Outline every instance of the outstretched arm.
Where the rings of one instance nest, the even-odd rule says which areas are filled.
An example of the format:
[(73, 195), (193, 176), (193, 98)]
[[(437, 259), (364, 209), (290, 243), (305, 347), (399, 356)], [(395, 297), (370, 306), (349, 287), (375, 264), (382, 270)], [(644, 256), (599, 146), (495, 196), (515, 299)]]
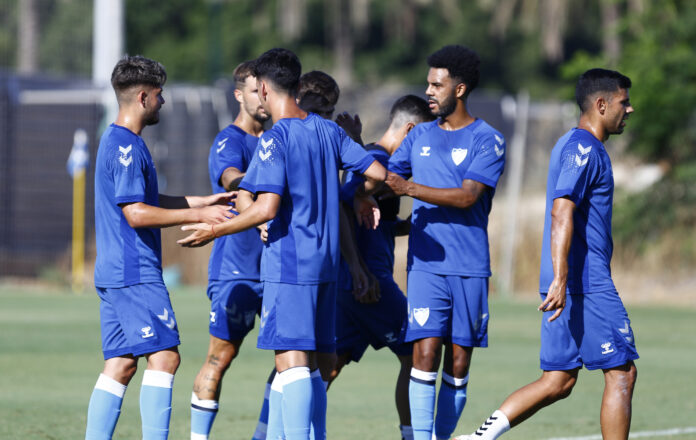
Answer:
[(397, 196), (407, 195), (425, 202), (440, 206), (447, 206), (459, 208), (467, 208), (473, 205), (484, 192), (488, 188), (484, 183), (469, 179), (464, 179), (460, 188), (435, 188), (405, 180), (397, 174), (390, 172), (387, 178), (386, 183)]
[(548, 290), (546, 298), (538, 308), (541, 311), (557, 311), (548, 319), (549, 323), (559, 317), (565, 305), (566, 301), (566, 292), (568, 269), (568, 256), (572, 240), (573, 230), (573, 213), (576, 207), (575, 203), (566, 198), (556, 198), (553, 203), (551, 215), (551, 255), (554, 274), (554, 278)]
[(233, 215), (231, 212), (231, 207), (226, 205), (218, 205), (206, 206), (199, 208), (192, 208), (170, 209), (154, 206), (141, 202), (135, 202), (121, 205), (123, 213), (129, 225), (134, 228), (161, 228), (190, 223), (203, 222), (213, 224), (223, 222)]
[(274, 218), (280, 206), (281, 196), (277, 194), (269, 192), (262, 192), (257, 195), (257, 199), (240, 214), (224, 222), (214, 226), (210, 224), (201, 223), (183, 226), (181, 230), (189, 230), (194, 232), (183, 239), (177, 241), (177, 243), (185, 247), (197, 247), (205, 245), (217, 237), (235, 233), (257, 226)]

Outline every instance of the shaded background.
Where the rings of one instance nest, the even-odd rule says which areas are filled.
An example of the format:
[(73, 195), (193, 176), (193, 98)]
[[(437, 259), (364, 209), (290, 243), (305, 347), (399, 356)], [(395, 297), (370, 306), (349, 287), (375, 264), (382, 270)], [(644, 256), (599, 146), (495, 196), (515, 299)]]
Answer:
[[(169, 74), (161, 123), (143, 132), (157, 165), (161, 191), (170, 194), (208, 194), (207, 152), (216, 133), (234, 119), (237, 109), (228, 78), (236, 65), (276, 45), (290, 48), (300, 56), (304, 70), (322, 69), (336, 77), (342, 91), (338, 109), (360, 114), (364, 124), (363, 139), (374, 142), (386, 127), (388, 110), (394, 100), (405, 93), (424, 94), (427, 55), (446, 44), (463, 44), (474, 48), (482, 58), (482, 81), (470, 100), (471, 111), (505, 133), (509, 152), (506, 170), (497, 191), (490, 226), (494, 293), (523, 294), (536, 291), (544, 206), (543, 193), (549, 152), (558, 137), (576, 123), (577, 111), (572, 101), (575, 78), (586, 69), (599, 66), (618, 69), (632, 78), (631, 99), (636, 109), (623, 136), (609, 140), (617, 189), (614, 222), (615, 249), (614, 276), (624, 298), (696, 303), (695, 249), (696, 197), (696, 56), (696, 9), (690, 1), (624, 0), (351, 0), (174, 0), (164, 1), (124, 0), (120, 22), (122, 51), (161, 60)], [(65, 168), (76, 128), (87, 130), (92, 162), (101, 131), (111, 120), (103, 82), (96, 76), (94, 6), (99, 0), (0, 0), (0, 277), (62, 284), (69, 281), (72, 210), (72, 181)], [(175, 247), (176, 229), (163, 233), (166, 272), (170, 282), (205, 283), (208, 248), (184, 251)], [(87, 260), (94, 260), (92, 166), (87, 174)], [(400, 242), (397, 278), (403, 283), (404, 242)], [(84, 279), (92, 282), (89, 262)]]

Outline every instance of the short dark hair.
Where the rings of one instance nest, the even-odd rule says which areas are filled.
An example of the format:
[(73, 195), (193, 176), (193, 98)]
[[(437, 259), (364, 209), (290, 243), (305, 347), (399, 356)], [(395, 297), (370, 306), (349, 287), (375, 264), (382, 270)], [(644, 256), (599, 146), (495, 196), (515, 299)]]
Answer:
[(112, 73), (111, 79), (111, 83), (118, 97), (125, 91), (136, 85), (145, 85), (160, 88), (166, 83), (167, 75), (164, 66), (160, 63), (140, 55), (130, 56), (126, 55), (117, 63)]
[(340, 90), (337, 83), (331, 76), (324, 72), (315, 70), (304, 74), (300, 78), (299, 84), (298, 99), (301, 100), (306, 96), (304, 95), (312, 94), (320, 96), (325, 99), (327, 104), (334, 107), (338, 101), (340, 94)]
[(630, 79), (617, 71), (599, 68), (593, 68), (583, 73), (579, 78), (576, 87), (575, 95), (578, 106), (583, 114), (590, 106), (590, 98), (598, 93), (612, 93), (622, 89), (626, 89), (630, 88), (632, 84)]
[(256, 61), (254, 65), (254, 76), (258, 79), (266, 79), (272, 82), (276, 87), (292, 96), (296, 96), (298, 86), (301, 73), (301, 64), (298, 58), (292, 51), (281, 48), (275, 48), (269, 50), (260, 56)]
[(434, 120), (435, 117), (430, 110), (428, 103), (422, 98), (415, 95), (405, 95), (396, 100), (390, 111), (390, 125), (396, 125), (401, 126), (408, 122), (412, 122), (416, 124)]
[(235, 88), (240, 89), (243, 87), (246, 80), (249, 76), (254, 76), (255, 60), (249, 60), (241, 63), (235, 68), (233, 72), (233, 76), (235, 83)]
[(428, 65), (432, 68), (444, 68), (448, 70), (450, 77), (465, 84), (466, 86), (465, 98), (475, 89), (478, 84), (480, 76), (479, 66), (480, 64), (480, 59), (476, 52), (466, 47), (459, 45), (447, 45), (430, 55), (427, 59)]

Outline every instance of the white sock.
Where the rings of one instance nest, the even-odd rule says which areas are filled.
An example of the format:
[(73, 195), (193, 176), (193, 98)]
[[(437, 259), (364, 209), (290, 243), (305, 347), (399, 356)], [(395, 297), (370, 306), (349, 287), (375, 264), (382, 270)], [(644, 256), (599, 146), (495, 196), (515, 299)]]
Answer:
[(472, 437), (478, 440), (495, 440), (510, 429), (510, 424), (505, 414), (501, 410), (496, 410), (477, 430)]

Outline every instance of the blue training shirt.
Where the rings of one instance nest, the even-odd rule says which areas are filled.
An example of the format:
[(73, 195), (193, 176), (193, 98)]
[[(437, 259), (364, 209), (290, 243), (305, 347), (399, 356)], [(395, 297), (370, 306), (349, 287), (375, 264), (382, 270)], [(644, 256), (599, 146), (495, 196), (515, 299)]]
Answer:
[(95, 286), (105, 288), (118, 288), (147, 282), (162, 282), (161, 253), (161, 237), (159, 228), (132, 228), (128, 223), (121, 209), (121, 204), (139, 202), (154, 206), (159, 206), (159, 196), (156, 171), (151, 155), (142, 138), (124, 127), (112, 123), (102, 135), (97, 155), (95, 173), (95, 211), (97, 255), (95, 269)]
[[(361, 255), (371, 273), (379, 278), (393, 278), (394, 262), (395, 234), (394, 228), (396, 224), (400, 205), (400, 198), (394, 197), (377, 200), (381, 215), (378, 227), (373, 230), (355, 224), (356, 242)], [(351, 205), (357, 187), (364, 182), (364, 177), (358, 174), (348, 172), (345, 179), (346, 183), (341, 188), (341, 199)], [(376, 144), (370, 144), (365, 147), (370, 154), (387, 169), (390, 155), (384, 148)]]
[(313, 284), (336, 281), (337, 276), (339, 245), (339, 181), (338, 168), (362, 173), (372, 164), (373, 158), (358, 144), (351, 140), (341, 127), (310, 112), (305, 119), (293, 118), (281, 119), (274, 124), (273, 128), (261, 136), (252, 161), (240, 187), (254, 193), (271, 192), (281, 196), (281, 202), (277, 216), (268, 224), (268, 240), (262, 256), (261, 269), (261, 280), (294, 284)]
[(611, 277), (610, 262), (613, 250), (611, 226), (614, 183), (610, 158), (603, 144), (589, 132), (583, 129), (573, 128), (558, 140), (551, 153), (547, 184), (546, 204), (540, 276), (540, 293), (547, 293), (554, 276), (551, 255), (551, 212), (554, 200), (563, 197), (570, 199), (576, 206), (573, 216), (573, 235), (568, 257), (567, 293), (575, 294), (614, 291), (615, 287)]
[[(231, 280), (235, 279), (260, 280), (260, 263), (263, 244), (256, 229), (250, 229), (236, 234), (226, 235), (215, 240), (209, 261), (208, 272), (209, 281), (218, 280)], [(242, 172), (246, 172), (250, 163), (259, 138), (247, 133), (235, 125), (229, 125), (217, 135), (211, 147), (208, 160), (208, 165), (211, 184), (214, 193), (219, 193), (227, 191), (220, 185), (220, 179), (223, 173), (227, 168), (234, 167)]]
[(479, 118), (471, 124), (458, 130), (448, 131), (438, 126), (438, 121), (419, 124), (409, 133), (389, 160), (389, 170), (407, 179), (412, 176), (414, 182), (434, 188), (459, 188), (465, 178), (478, 181), (489, 187), (471, 207), (464, 209), (435, 205), (414, 199), (409, 244), (407, 269), (424, 271), (441, 275), (452, 275), (474, 277), (491, 277), (487, 225), (495, 188), (504, 168), (506, 147), (503, 135)]

